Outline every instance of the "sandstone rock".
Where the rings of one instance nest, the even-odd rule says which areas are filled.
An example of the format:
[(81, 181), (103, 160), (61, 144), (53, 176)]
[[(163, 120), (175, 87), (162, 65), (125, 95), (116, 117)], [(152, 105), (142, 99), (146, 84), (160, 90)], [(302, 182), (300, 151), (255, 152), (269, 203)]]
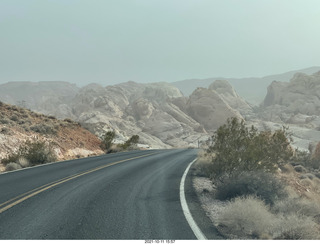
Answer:
[(320, 115), (320, 72), (311, 75), (307, 75), (302, 73), (296, 73), (289, 83), (287, 82), (273, 82), (268, 88), (268, 92), (266, 97), (263, 103), (263, 107), (267, 107), (275, 105), (279, 105), (283, 107), (282, 110), (286, 113), (296, 114), (298, 113), (308, 115), (310, 116), (315, 115)]
[(197, 88), (191, 95), (188, 101), (186, 109), (189, 115), (198, 122), (203, 125), (206, 130), (211, 132), (215, 130), (226, 122), (228, 118), (235, 117), (243, 119), (239, 112), (234, 110), (220, 97), (216, 91), (203, 88)]
[(224, 80), (216, 80), (210, 85), (208, 89), (216, 91), (219, 95), (229, 106), (235, 110), (239, 111), (241, 115), (246, 116), (244, 115), (248, 115), (252, 113), (252, 108), (243, 98), (239, 96), (232, 86), (230, 85), (228, 81)]

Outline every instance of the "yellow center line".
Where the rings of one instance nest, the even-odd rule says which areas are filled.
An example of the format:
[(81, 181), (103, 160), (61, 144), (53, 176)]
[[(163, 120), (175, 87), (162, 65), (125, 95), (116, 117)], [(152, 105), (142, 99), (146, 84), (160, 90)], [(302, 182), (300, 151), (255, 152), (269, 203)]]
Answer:
[(152, 155), (157, 153), (151, 153), (144, 155), (135, 157), (123, 160), (122, 160), (98, 167), (90, 170), (85, 171), (81, 173), (66, 177), (56, 181), (49, 183), (20, 195), (5, 202), (1, 204), (0, 203), (0, 207), (6, 205), (5, 207), (0, 208), (0, 214), (12, 207), (38, 194), (54, 187), (58, 185), (62, 184), (71, 180), (79, 177), (108, 167), (128, 161)]

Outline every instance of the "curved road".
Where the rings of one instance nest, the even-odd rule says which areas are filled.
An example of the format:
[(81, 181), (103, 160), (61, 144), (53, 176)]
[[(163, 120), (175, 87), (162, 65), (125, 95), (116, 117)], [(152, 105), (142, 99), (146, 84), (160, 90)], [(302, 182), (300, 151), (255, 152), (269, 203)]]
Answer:
[(196, 158), (197, 150), (187, 149), (178, 149), (174, 150), (154, 150), (127, 152), (55, 163), (51, 164), (3, 174), (0, 175), (0, 239), (139, 239), (196, 239), (185, 217), (180, 203), (179, 190), (181, 178), (189, 163)]

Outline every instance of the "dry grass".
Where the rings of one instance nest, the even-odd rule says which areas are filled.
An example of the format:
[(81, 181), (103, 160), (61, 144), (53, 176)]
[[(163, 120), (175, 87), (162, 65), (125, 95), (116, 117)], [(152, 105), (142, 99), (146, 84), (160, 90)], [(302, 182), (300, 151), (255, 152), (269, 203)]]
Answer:
[(212, 160), (212, 156), (210, 156), (207, 154), (206, 154), (204, 150), (200, 150), (198, 154), (198, 159), (195, 164), (195, 174), (199, 176), (210, 177), (209, 172), (208, 174)]
[(241, 198), (237, 198), (230, 202), (227, 206), (222, 212), (218, 218), (218, 228), (223, 234), (231, 239), (267, 239), (271, 238), (272, 229), (276, 218), (269, 210), (262, 200), (252, 196)]
[[(205, 211), (212, 221), (212, 222), (227, 239), (278, 239), (307, 240), (320, 240), (320, 180), (315, 174), (308, 171), (297, 172), (292, 165), (287, 164), (281, 167), (281, 171), (275, 175), (285, 182), (288, 197), (275, 201), (274, 205), (270, 206), (266, 205), (263, 201), (253, 196), (249, 196), (232, 199), (231, 201), (219, 201), (214, 198), (216, 190), (209, 178), (203, 177), (195, 176), (193, 182), (199, 198)], [(205, 165), (206, 161), (202, 161), (194, 166)]]

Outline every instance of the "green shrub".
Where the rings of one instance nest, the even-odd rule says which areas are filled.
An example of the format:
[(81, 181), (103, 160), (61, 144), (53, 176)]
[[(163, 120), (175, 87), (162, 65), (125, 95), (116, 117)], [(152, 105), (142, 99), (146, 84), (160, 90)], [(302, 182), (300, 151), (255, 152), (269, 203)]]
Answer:
[(274, 132), (266, 131), (259, 133), (257, 129), (252, 126), (249, 130), (243, 121), (238, 121), (237, 117), (228, 120), (227, 124), (219, 127), (212, 137), (212, 144), (207, 150), (207, 154), (212, 156), (212, 164), (210, 168), (210, 174), (212, 178), (216, 179), (225, 174), (231, 174), (235, 172), (261, 170), (267, 172), (275, 172), (278, 167), (288, 161), (293, 155), (293, 151), (290, 145), (291, 139), (287, 132), (286, 128)]
[(215, 197), (220, 200), (229, 200), (237, 197), (244, 196), (253, 195), (258, 197), (263, 200), (266, 204), (273, 205), (277, 200), (285, 198), (287, 196), (287, 192), (285, 190), (284, 184), (277, 178), (273, 174), (261, 171), (257, 171), (255, 172), (242, 172), (238, 174), (226, 175), (223, 178), (222, 176), (220, 181), (216, 182), (216, 190)]
[(14, 163), (19, 165), (21, 167), (27, 167), (30, 165), (34, 165), (43, 164), (56, 161), (57, 159), (55, 154), (51, 146), (46, 144), (45, 142), (33, 142), (27, 141), (25, 144), (21, 145), (18, 151), (9, 155), (1, 161), (4, 165), (9, 165), (10, 163)]
[(20, 148), (21, 156), (23, 156), (29, 161), (31, 165), (34, 165), (43, 164), (56, 161), (57, 159), (50, 145), (46, 146), (45, 142), (36, 142), (30, 143), (32, 142), (27, 142), (25, 145)]
[(139, 136), (137, 135), (133, 135), (132, 137), (128, 139), (125, 143), (120, 145), (120, 147), (124, 150), (133, 149), (139, 141)]
[(114, 131), (109, 131), (107, 132), (106, 132), (102, 139), (102, 141), (100, 147), (103, 148), (101, 149), (107, 152), (112, 148), (110, 147), (114, 144), (112, 143), (116, 135)]
[(43, 124), (37, 124), (30, 127), (31, 130), (40, 134), (57, 134), (57, 132), (56, 128), (53, 127), (55, 126)]

